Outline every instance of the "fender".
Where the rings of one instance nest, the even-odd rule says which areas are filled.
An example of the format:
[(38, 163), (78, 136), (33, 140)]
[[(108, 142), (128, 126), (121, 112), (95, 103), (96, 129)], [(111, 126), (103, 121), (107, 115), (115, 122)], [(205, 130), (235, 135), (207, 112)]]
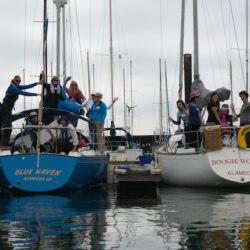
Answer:
[(249, 132), (250, 132), (250, 125), (247, 125), (243, 127), (239, 130), (238, 134), (238, 138), (237, 140), (239, 148), (245, 149), (247, 146), (245, 138), (246, 133)]

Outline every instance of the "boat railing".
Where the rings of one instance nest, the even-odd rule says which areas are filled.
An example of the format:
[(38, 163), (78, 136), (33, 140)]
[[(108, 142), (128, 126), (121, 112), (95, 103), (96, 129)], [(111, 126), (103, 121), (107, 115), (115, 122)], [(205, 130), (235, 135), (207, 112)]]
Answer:
[(168, 135), (160, 136), (160, 140), (156, 141), (156, 147), (159, 149), (175, 154), (175, 153), (200, 152), (205, 152), (207, 149), (207, 145), (208, 141), (215, 144), (217, 143), (218, 149), (222, 147), (234, 148), (238, 147), (237, 142), (238, 131), (239, 131), (241, 127), (234, 127), (236, 126), (228, 127), (230, 126), (225, 127), (221, 126), (221, 129), (220, 133), (221, 137), (219, 139), (217, 134), (212, 134), (215, 132), (210, 132), (210, 139), (204, 135), (206, 134), (201, 126), (200, 130), (192, 131), (177, 130), (174, 134)]
[[(58, 153), (56, 143), (61, 137), (59, 136), (63, 130), (66, 131), (72, 129), (67, 127), (59, 126), (52, 126), (40, 125), (42, 126), (34, 125), (26, 125), (22, 126), (4, 128), (0, 129), (0, 137), (4, 136), (9, 129), (9, 133), (11, 133), (11, 137), (7, 145), (1, 146), (0, 150), (9, 150), (13, 153), (16, 151), (24, 153), (32, 153), (36, 152), (37, 134), (38, 128), (40, 131), (40, 135), (39, 139), (41, 152), (50, 153)], [(99, 142), (95, 139), (98, 137), (98, 134), (92, 131), (91, 133), (85, 129), (75, 129), (79, 142), (78, 146), (80, 145), (79, 151), (86, 150), (96, 150)]]

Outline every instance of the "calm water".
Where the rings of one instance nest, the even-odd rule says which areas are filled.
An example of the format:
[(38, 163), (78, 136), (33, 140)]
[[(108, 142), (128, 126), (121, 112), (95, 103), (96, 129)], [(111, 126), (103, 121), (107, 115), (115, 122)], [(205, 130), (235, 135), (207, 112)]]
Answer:
[(94, 192), (84, 193), (76, 193), (64, 196), (52, 195), (18, 196), (0, 194), (0, 249), (112, 249), (234, 249), (250, 249), (250, 191), (237, 191), (206, 189), (161, 188), (160, 193), (160, 200), (147, 199), (141, 200), (137, 199), (117, 200), (115, 194), (111, 190), (107, 193)]

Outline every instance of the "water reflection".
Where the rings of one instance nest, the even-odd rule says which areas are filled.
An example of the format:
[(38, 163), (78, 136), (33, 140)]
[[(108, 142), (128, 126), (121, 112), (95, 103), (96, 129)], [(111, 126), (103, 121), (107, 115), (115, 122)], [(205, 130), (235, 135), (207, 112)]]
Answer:
[(92, 246), (101, 245), (106, 222), (105, 221), (104, 212), (107, 206), (106, 197), (102, 194), (90, 192), (92, 193), (75, 193), (68, 196), (46, 195), (24, 196), (17, 197), (5, 194), (0, 196), (0, 246), (4, 249), (64, 249), (83, 249), (87, 246)]
[(160, 199), (117, 199), (116, 194), (110, 191), (106, 193), (95, 192), (87, 193), (76, 193), (62, 196), (54, 195), (15, 196), (0, 194), (0, 249), (135, 249), (250, 249), (250, 194), (245, 191), (204, 189), (162, 188), (160, 194)]

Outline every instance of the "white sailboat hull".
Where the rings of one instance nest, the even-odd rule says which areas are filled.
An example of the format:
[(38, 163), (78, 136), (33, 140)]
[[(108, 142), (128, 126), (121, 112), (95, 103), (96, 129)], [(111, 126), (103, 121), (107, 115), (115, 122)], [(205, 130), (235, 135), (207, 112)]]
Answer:
[(193, 186), (218, 187), (216, 186), (225, 187), (250, 186), (250, 151), (243, 150), (236, 148), (224, 148), (220, 150), (202, 153), (178, 154), (173, 154), (159, 150), (156, 154), (158, 161), (158, 166), (162, 169), (161, 174), (163, 182), (169, 185), (182, 186)]

